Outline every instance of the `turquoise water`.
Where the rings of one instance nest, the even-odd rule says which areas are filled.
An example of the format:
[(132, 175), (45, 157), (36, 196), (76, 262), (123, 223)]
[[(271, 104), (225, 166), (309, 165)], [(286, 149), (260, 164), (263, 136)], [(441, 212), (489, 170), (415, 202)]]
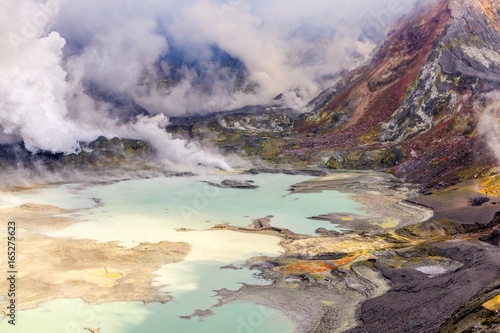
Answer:
[[(319, 227), (334, 228), (329, 222), (311, 220), (307, 217), (336, 212), (362, 214), (361, 206), (352, 200), (351, 196), (334, 191), (306, 194), (291, 194), (287, 190), (292, 185), (312, 177), (262, 174), (215, 177), (166, 178), (126, 181), (102, 186), (74, 184), (45, 189), (39, 192), (1, 201), (3, 207), (26, 202), (33, 202), (58, 206), (69, 209), (80, 209), (72, 215), (79, 221), (63, 229), (46, 234), (51, 237), (88, 238), (101, 242), (118, 241), (125, 246), (132, 247), (143, 242), (184, 241), (192, 245), (191, 251), (183, 262), (165, 265), (155, 272), (158, 276), (153, 283), (174, 298), (166, 304), (114, 303), (91, 306), (78, 299), (49, 301), (37, 309), (20, 312), (18, 332), (35, 332), (28, 328), (28, 322), (42, 320), (48, 325), (39, 327), (36, 332), (60, 332), (64, 321), (78, 324), (78, 332), (83, 332), (82, 327), (102, 327), (102, 333), (139, 332), (293, 332), (295, 323), (281, 313), (250, 303), (232, 303), (222, 307), (212, 308), (218, 302), (214, 290), (223, 289), (238, 290), (242, 283), (257, 285), (270, 283), (255, 276), (255, 272), (245, 268), (239, 270), (219, 269), (227, 264), (242, 266), (248, 258), (259, 256), (278, 256), (281, 252), (280, 239), (274, 236), (236, 232), (225, 230), (207, 230), (217, 224), (226, 223), (237, 226), (246, 226), (254, 219), (272, 215), (271, 225), (287, 228), (297, 233), (312, 234)], [(226, 178), (253, 181), (261, 187), (255, 190), (225, 189), (210, 186), (203, 181), (219, 182)], [(189, 320), (178, 317), (193, 314), (195, 310), (206, 310), (211, 308), (216, 315), (205, 317), (201, 323), (197, 317)], [(80, 313), (94, 313), (95, 318), (83, 318)], [(93, 198), (101, 200), (103, 205), (97, 207)], [(195, 230), (186, 232), (177, 232), (182, 228)], [(0, 329), (5, 328), (6, 322), (1, 322)], [(63, 317), (63, 323), (53, 319)]]
[(207, 332), (212, 333), (223, 332), (248, 333), (255, 332), (264, 333), (293, 332), (295, 328), (294, 324), (280, 312), (269, 308), (251, 303), (236, 302), (214, 309), (214, 315), (204, 317), (201, 321), (198, 317), (191, 319), (181, 319), (170, 309), (175, 308), (175, 302), (170, 305), (154, 304), (143, 305), (139, 302), (118, 302), (93, 306), (88, 305), (80, 299), (60, 299), (41, 304), (38, 308), (21, 312), (18, 316), (16, 327), (5, 331), (5, 325), (0, 324), (0, 332), (20, 332), (41, 333), (45, 332), (70, 333), (88, 332), (84, 328), (101, 328), (101, 333), (153, 333), (158, 332), (181, 333)]
[[(103, 200), (104, 207), (92, 210), (93, 215), (84, 217), (91, 221), (100, 221), (105, 219), (108, 224), (123, 225), (123, 219), (129, 220), (134, 217), (138, 219), (153, 220), (153, 224), (163, 223), (172, 228), (207, 229), (224, 222), (237, 226), (247, 226), (255, 219), (272, 215), (271, 224), (278, 227), (285, 227), (297, 233), (314, 235), (318, 227), (335, 228), (330, 222), (310, 220), (309, 217), (335, 212), (342, 213), (363, 213), (358, 210), (362, 206), (350, 199), (351, 195), (342, 194), (336, 191), (326, 191), (321, 193), (303, 194), (291, 194), (287, 191), (293, 184), (310, 179), (312, 177), (266, 174), (252, 176), (228, 176), (213, 178), (194, 177), (190, 178), (167, 178), (127, 181), (106, 186), (94, 187), (77, 191), (73, 196), (88, 198), (94, 197)], [(208, 185), (203, 180), (218, 182), (227, 178), (239, 180), (252, 179), (260, 188), (255, 190), (223, 189)]]

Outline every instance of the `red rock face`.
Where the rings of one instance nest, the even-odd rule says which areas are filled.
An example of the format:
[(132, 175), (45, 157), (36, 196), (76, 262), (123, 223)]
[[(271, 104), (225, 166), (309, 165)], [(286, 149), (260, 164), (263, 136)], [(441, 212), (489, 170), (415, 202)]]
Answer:
[[(415, 81), (430, 53), (433, 49), (436, 37), (440, 34), (450, 18), (450, 13), (445, 7), (446, 1), (440, 1), (438, 6), (430, 7), (418, 11), (408, 18), (400, 19), (386, 41), (376, 55), (368, 69), (357, 69), (347, 75), (350, 77), (358, 77), (340, 93), (331, 100), (318, 112), (325, 119), (319, 122), (303, 121), (297, 122), (296, 129), (299, 133), (306, 132), (319, 128), (330, 127), (331, 115), (346, 110), (353, 116), (342, 129), (346, 130), (354, 127), (369, 126), (369, 128), (361, 128), (336, 134), (342, 136), (341, 134), (357, 134), (366, 130), (386, 119), (395, 111), (409, 83)], [(356, 108), (349, 110), (349, 103), (361, 99)]]
[[(399, 20), (369, 65), (350, 72), (336, 87), (336, 93), (319, 108), (297, 120), (295, 126), (297, 141), (284, 147), (283, 155), (302, 156), (315, 152), (355, 150), (369, 150), (398, 147), (406, 156), (394, 169), (395, 173), (411, 180), (430, 184), (443, 180), (457, 180), (483, 174), (497, 163), (476, 128), (480, 114), (488, 104), (485, 94), (500, 88), (500, 57), (499, 0), (439, 0), (420, 4), (412, 14)], [(467, 169), (471, 172), (459, 172)]]

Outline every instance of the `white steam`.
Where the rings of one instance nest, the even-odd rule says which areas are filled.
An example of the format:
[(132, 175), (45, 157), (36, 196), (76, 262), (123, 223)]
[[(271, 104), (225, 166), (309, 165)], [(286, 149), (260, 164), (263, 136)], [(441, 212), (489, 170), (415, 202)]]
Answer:
[(499, 166), (500, 164), (500, 92), (495, 92), (487, 95), (491, 103), (487, 109), (483, 112), (480, 118), (478, 129), (479, 133), (486, 137), (488, 145), (495, 155), (497, 159)]
[(233, 170), (227, 161), (214, 154), (207, 150), (203, 150), (196, 142), (187, 143), (185, 140), (173, 138), (171, 134), (165, 132), (164, 128), (168, 125), (168, 118), (162, 114), (152, 118), (143, 116), (137, 117), (137, 122), (127, 128), (119, 128), (123, 131), (123, 135), (131, 135), (136, 138), (150, 142), (152, 142), (159, 154), (159, 158), (173, 170), (188, 170), (194, 166), (199, 165), (203, 165), (215, 167), (224, 170)]
[[(78, 148), (75, 135), (76, 126), (66, 119), (67, 111), (65, 97), (68, 92), (68, 86), (66, 82), (66, 73), (62, 68), (60, 62), (65, 40), (56, 32), (44, 35), (52, 19), (46, 12), (56, 13), (45, 4), (27, 2), (20, 6), (16, 0), (3, 0), (0, 4), (0, 44), (3, 45), (0, 51), (0, 123), (4, 134), (14, 134), (22, 137), (27, 148), (33, 151), (42, 149), (57, 152), (72, 153)], [(25, 25), (33, 16), (36, 20), (33, 24)]]
[[(202, 111), (209, 112), (268, 102), (277, 94), (285, 92), (283, 99), (290, 106), (301, 108), (340, 70), (349, 69), (367, 60), (386, 28), (411, 7), (416, 0), (354, 0), (348, 3), (338, 0), (217, 1), (201, 0), (186, 1), (162, 0), (132, 1), (110, 0), (1, 0), (0, 8), (0, 142), (22, 139), (29, 151), (45, 150), (55, 152), (72, 153), (79, 149), (79, 141), (93, 140), (100, 135), (136, 138), (151, 141), (164, 161), (171, 166), (189, 166), (201, 164), (230, 170), (230, 164), (219, 155), (196, 144), (174, 138), (162, 129), (170, 116)], [(125, 124), (111, 116), (112, 102), (94, 99), (88, 91), (90, 86), (127, 96), (150, 113), (151, 117), (141, 116)], [(172, 43), (183, 52), (184, 60), (197, 64), (196, 69), (184, 65), (177, 69), (183, 79), (165, 89), (157, 66), (167, 69), (172, 65), (163, 60), (171, 53)], [(228, 68), (222, 68), (211, 60), (214, 46), (239, 61), (245, 66), (248, 82), (255, 84), (252, 89), (235, 89), (238, 80)]]
[[(149, 38), (141, 33), (151, 30), (154, 23), (142, 22), (129, 22), (119, 30), (114, 30), (97, 40), (95, 48), (87, 48), (76, 63), (69, 61), (68, 66), (74, 76), (69, 81), (61, 63), (65, 41), (56, 31), (48, 32), (59, 10), (59, 3), (55, 1), (44, 2), (5, 0), (0, 3), (0, 41), (4, 46), (0, 52), (0, 120), (3, 141), (6, 134), (22, 138), (28, 150), (35, 152), (41, 150), (55, 152), (72, 153), (79, 150), (79, 141), (95, 139), (100, 134), (111, 136), (118, 134), (122, 137), (134, 137), (151, 141), (157, 150), (163, 162), (170, 166), (179, 165), (191, 166), (201, 164), (227, 170), (232, 169), (222, 157), (214, 153), (204, 152), (199, 146), (182, 140), (174, 139), (161, 128), (166, 122), (165, 115), (149, 119), (145, 117), (138, 118), (136, 122), (127, 126), (119, 125), (112, 119), (106, 118), (104, 111), (109, 105), (98, 105), (81, 91), (81, 77), (86, 76), (108, 84), (107, 89), (134, 89), (129, 84), (137, 80), (147, 66), (153, 62), (166, 47), (163, 39), (153, 35)], [(103, 53), (102, 45), (112, 45), (106, 49), (117, 53)], [(72, 105), (74, 116), (68, 114), (68, 104)], [(122, 36), (129, 39), (125, 43)], [(140, 51), (149, 49), (145, 54)]]

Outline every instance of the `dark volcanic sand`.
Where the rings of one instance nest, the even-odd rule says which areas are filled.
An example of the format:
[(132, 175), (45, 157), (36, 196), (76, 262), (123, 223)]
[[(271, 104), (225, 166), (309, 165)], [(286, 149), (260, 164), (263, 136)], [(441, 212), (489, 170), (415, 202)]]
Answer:
[[(486, 195), (477, 192), (478, 185), (476, 181), (468, 181), (432, 195), (425, 195), (408, 200), (426, 206), (436, 211), (432, 220), (437, 221), (446, 221), (453, 224), (456, 228), (462, 227), (462, 231), (466, 232), (471, 231), (488, 225), (497, 211), (500, 211), (500, 198)], [(472, 199), (484, 197), (490, 200), (479, 206), (473, 206)]]
[(382, 270), (384, 276), (393, 283), (391, 290), (384, 295), (365, 301), (359, 312), (362, 325), (348, 331), (349, 333), (382, 332), (388, 333), (413, 332), (438, 332), (440, 328), (459, 306), (465, 303), (486, 286), (498, 280), (500, 276), (500, 248), (476, 241), (449, 241), (431, 246), (431, 248), (441, 255), (465, 264), (456, 271), (433, 277), (413, 269), (390, 269), (384, 259), (375, 261), (375, 266)]
[[(500, 280), (500, 247), (477, 240), (484, 233), (483, 239), (487, 239), (492, 228), (498, 228), (500, 221), (500, 198), (483, 195), (477, 192), (477, 182), (470, 181), (435, 194), (413, 198), (410, 201), (432, 208), (435, 212), (434, 218), (424, 223), (437, 223), (450, 226), (452, 231), (472, 234), (455, 235), (456, 239), (444, 242), (426, 244), (426, 253), (441, 256), (460, 262), (464, 265), (455, 271), (432, 277), (414, 269), (392, 269), (389, 260), (382, 258), (377, 260), (374, 264), (392, 284), (390, 292), (364, 302), (358, 312), (361, 325), (348, 331), (349, 333), (374, 332), (440, 332), (444, 333), (473, 331), (482, 332), (500, 332), (499, 328), (484, 330), (479, 326), (484, 318), (475, 318), (467, 320), (460, 318), (449, 319), (457, 309), (470, 301), (473, 297), (481, 298), (482, 290), (491, 284), (498, 284)], [(473, 198), (486, 197), (490, 200), (479, 206), (473, 206)], [(410, 250), (402, 255), (409, 256), (414, 260), (419, 257), (418, 251)], [(487, 311), (479, 307), (468, 312)]]

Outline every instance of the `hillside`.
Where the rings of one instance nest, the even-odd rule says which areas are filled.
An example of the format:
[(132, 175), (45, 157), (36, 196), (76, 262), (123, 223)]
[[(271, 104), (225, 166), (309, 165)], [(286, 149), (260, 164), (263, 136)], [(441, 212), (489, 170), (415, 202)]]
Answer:
[[(334, 169), (372, 169), (389, 171), (409, 181), (419, 182), (432, 187), (441, 182), (453, 183), (494, 173), (497, 162), (488, 144), (490, 132), (479, 125), (482, 117), (496, 110), (494, 93), (500, 90), (500, 2), (491, 0), (442, 0), (432, 2), (420, 1), (412, 14), (399, 20), (369, 63), (348, 73), (334, 86), (327, 89), (309, 103), (310, 112), (293, 118), (290, 128), (282, 129), (283, 135), (269, 136), (264, 129), (261, 139), (255, 140), (259, 126), (251, 126), (251, 117), (247, 121), (252, 131), (242, 126), (234, 128), (221, 126), (221, 120), (232, 115), (219, 114), (217, 122), (198, 124), (197, 133), (189, 133), (193, 137), (214, 136), (221, 147), (243, 149), (249, 155), (256, 154), (268, 161), (310, 165), (322, 164)], [(188, 133), (174, 126), (171, 130), (177, 133)]]

